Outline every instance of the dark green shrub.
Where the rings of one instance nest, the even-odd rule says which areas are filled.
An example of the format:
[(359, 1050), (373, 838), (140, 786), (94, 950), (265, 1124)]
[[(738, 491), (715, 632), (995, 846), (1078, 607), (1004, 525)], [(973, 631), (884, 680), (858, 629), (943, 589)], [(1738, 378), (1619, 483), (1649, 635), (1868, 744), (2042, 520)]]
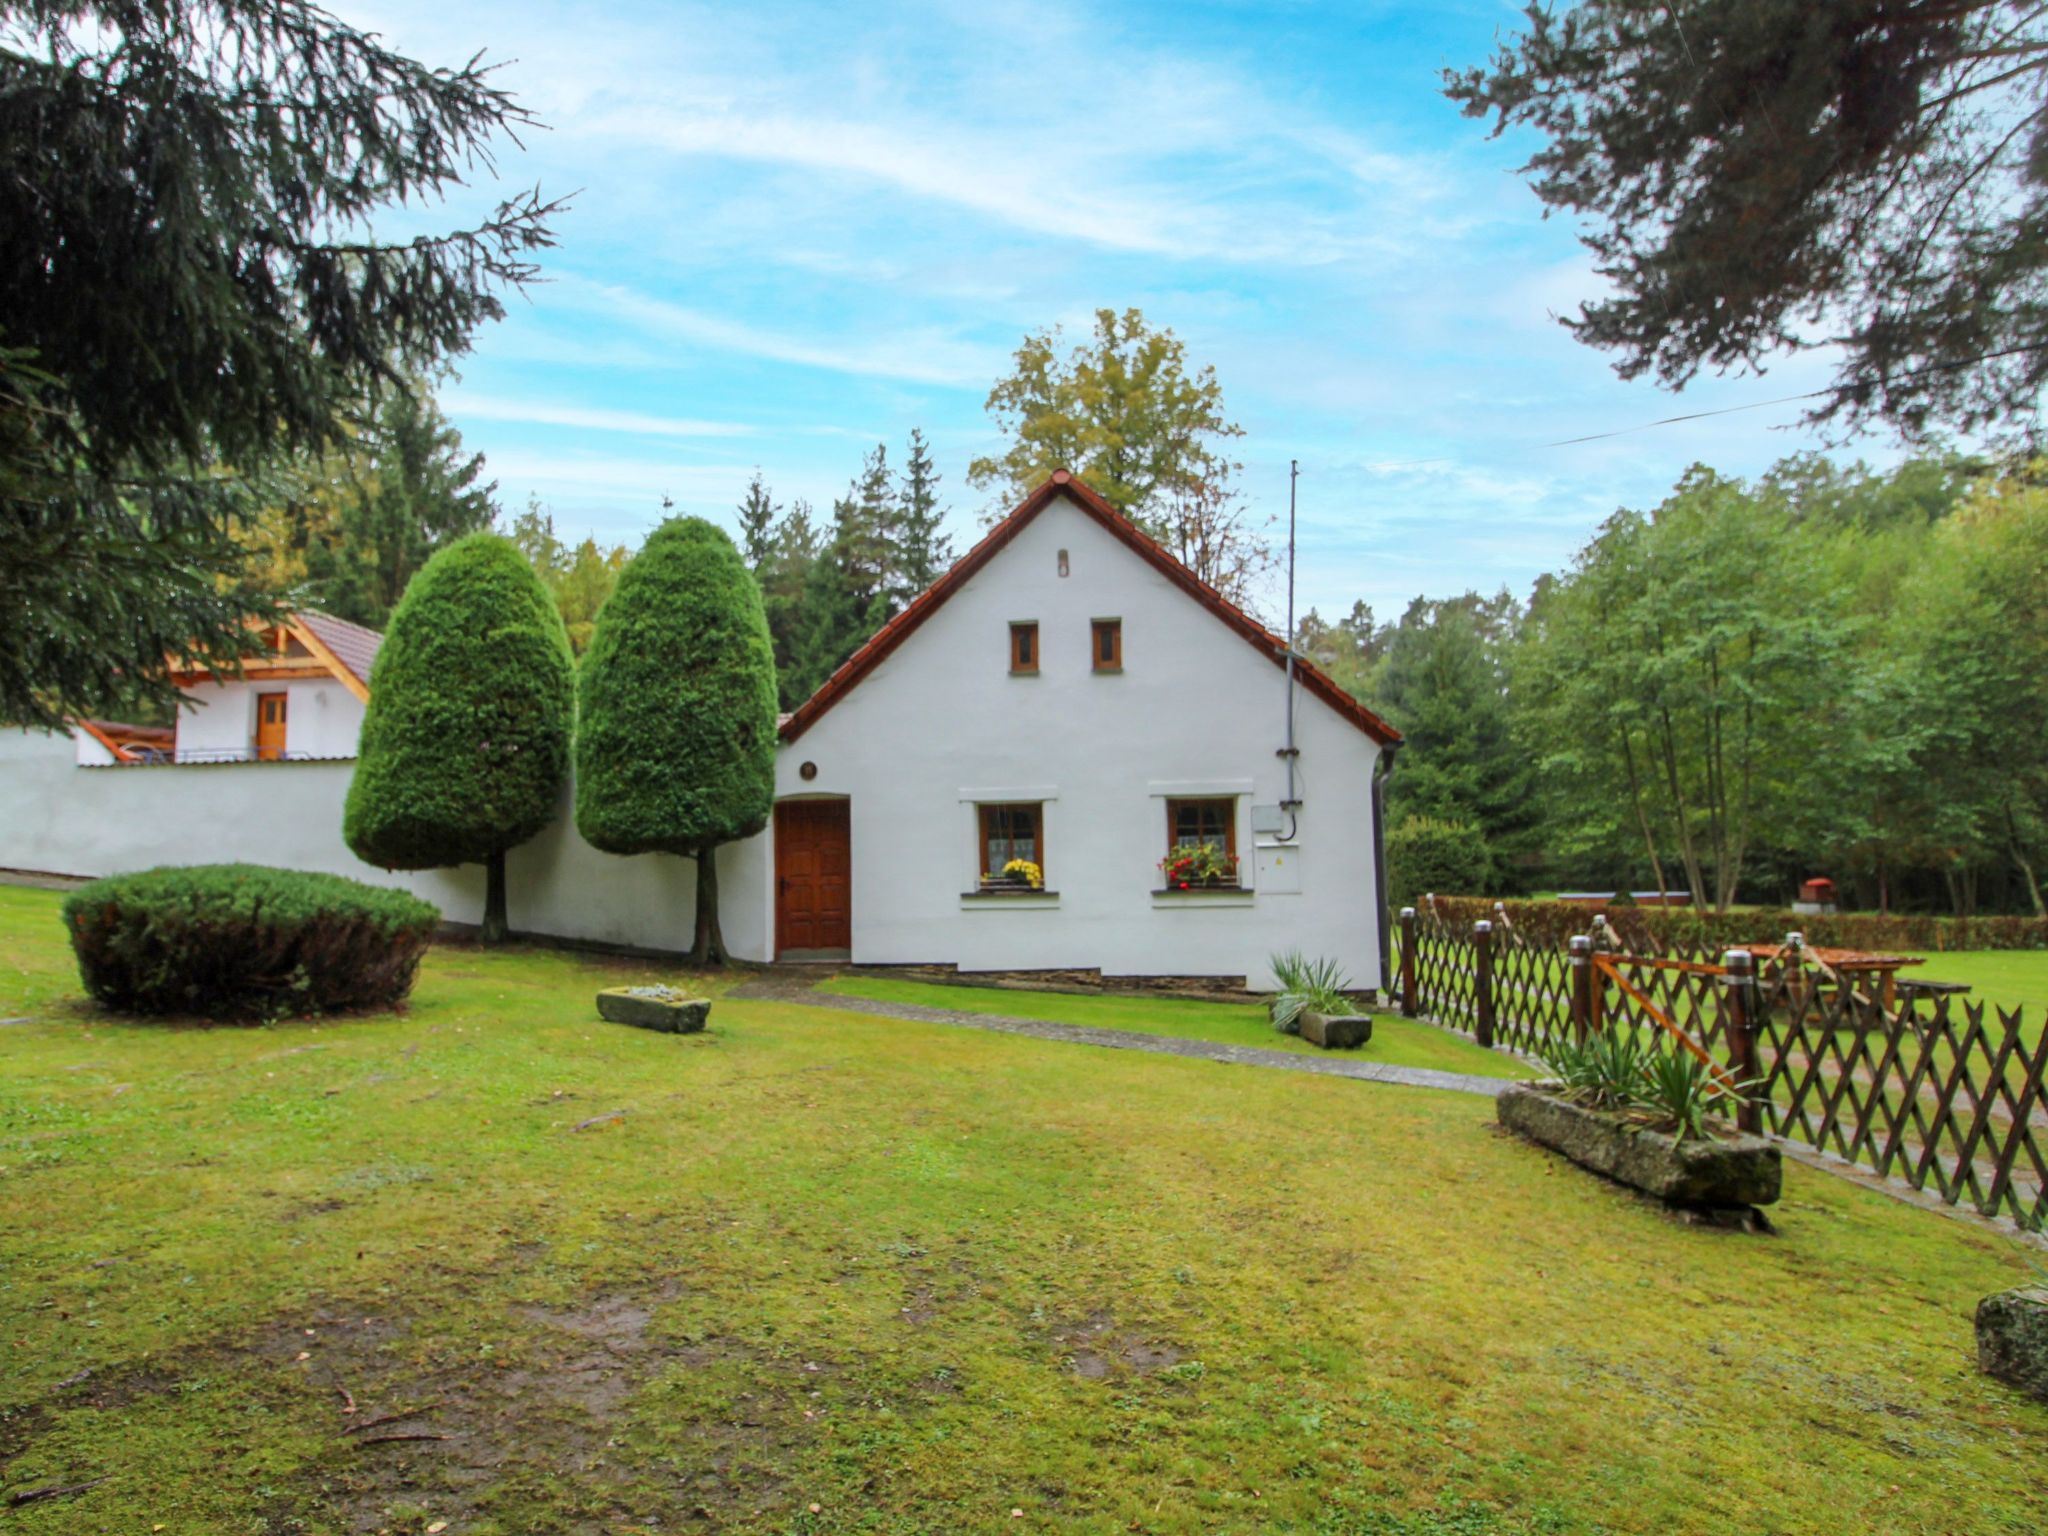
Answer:
[(1385, 846), (1390, 901), (1394, 908), (1419, 905), (1425, 893), (1473, 894), (1485, 892), (1493, 876), (1492, 860), (1482, 832), (1470, 823), (1413, 815), (1386, 833)]
[(725, 959), (717, 918), (716, 847), (762, 831), (772, 810), (777, 697), (773, 651), (759, 588), (726, 533), (699, 518), (664, 521), (625, 568), (601, 611), (579, 675), (576, 746), (576, 823), (581, 836), (602, 851), (625, 854), (668, 851), (697, 861), (697, 918), (692, 957), (701, 964)]
[(495, 941), (507, 932), (503, 855), (540, 832), (553, 818), (568, 765), (574, 698), (573, 665), (559, 609), (525, 559), (508, 539), (478, 532), (440, 550), (408, 584), (374, 664), (358, 759), (344, 813), (344, 838), (359, 858), (383, 868), (416, 869), (482, 862), (488, 871), (483, 937)]
[(163, 868), (97, 880), (69, 894), (61, 912), (89, 993), (109, 1010), (152, 1015), (183, 1014), (218, 1020), (252, 1021), (349, 1009), (394, 1007), (405, 998), (441, 915), (433, 906), (406, 893), (335, 876), (237, 864)]

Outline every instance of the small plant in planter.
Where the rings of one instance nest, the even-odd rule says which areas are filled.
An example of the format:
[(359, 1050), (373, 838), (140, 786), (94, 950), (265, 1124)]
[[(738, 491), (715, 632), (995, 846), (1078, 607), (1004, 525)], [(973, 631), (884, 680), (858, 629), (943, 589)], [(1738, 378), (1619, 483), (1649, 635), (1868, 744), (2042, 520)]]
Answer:
[(1370, 1019), (1355, 1010), (1347, 994), (1350, 982), (1338, 963), (1326, 958), (1308, 959), (1295, 950), (1273, 956), (1270, 962), (1280, 989), (1269, 1002), (1269, 1015), (1277, 1032), (1304, 1036), (1320, 1046), (1363, 1045), (1370, 1037)]
[(1546, 1060), (1569, 1095), (1590, 1108), (1623, 1112), (1635, 1104), (1647, 1054), (1640, 1038), (1633, 1030), (1598, 1031), (1582, 1042), (1566, 1040), (1555, 1045)]
[(1158, 863), (1167, 888), (1177, 890), (1234, 887), (1239, 883), (1238, 860), (1213, 842), (1177, 848)]
[(1743, 1097), (1742, 1089), (1719, 1077), (1695, 1056), (1680, 1050), (1652, 1050), (1634, 1030), (1614, 1029), (1594, 1033), (1582, 1042), (1564, 1041), (1553, 1047), (1546, 1059), (1569, 1097), (1589, 1108), (1617, 1113), (1650, 1129), (1668, 1132), (1676, 1142), (1707, 1139), (1716, 1132), (1709, 1117), (1726, 1117)]
[(1554, 1046), (1546, 1057), (1558, 1077), (1550, 1083), (1514, 1084), (1496, 1100), (1500, 1123), (1592, 1169), (1676, 1205), (1738, 1211), (1776, 1202), (1781, 1188), (1781, 1153), (1771, 1142), (1720, 1128), (1712, 1122), (1740, 1103), (1743, 1092), (1690, 1053), (1647, 1046), (1635, 1030), (1620, 1027)]

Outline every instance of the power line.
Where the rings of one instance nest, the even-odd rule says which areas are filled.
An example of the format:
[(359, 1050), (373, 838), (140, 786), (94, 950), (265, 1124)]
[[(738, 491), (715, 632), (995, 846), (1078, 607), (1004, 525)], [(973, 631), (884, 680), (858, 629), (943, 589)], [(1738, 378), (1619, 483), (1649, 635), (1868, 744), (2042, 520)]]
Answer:
[[(1505, 455), (1584, 444), (1670, 425), (1808, 400), (1839, 393), (1842, 387), (1837, 385), (1767, 400), (1670, 416), (1630, 426), (1510, 450)], [(1903, 381), (1934, 373), (1949, 372), (2013, 356), (2048, 350), (2048, 343), (2024, 343), (1967, 358), (1929, 364), (1893, 376)], [(1472, 462), (1468, 457), (1451, 455), (1434, 458), (1404, 461), (1387, 461), (1359, 466), (1367, 472)]]
[(1586, 443), (1625, 435), (1667, 425), (1808, 400), (1836, 392), (1831, 388), (1824, 388), (1769, 400), (1675, 415), (1636, 425), (1537, 445), (1543, 448), (1554, 448)]

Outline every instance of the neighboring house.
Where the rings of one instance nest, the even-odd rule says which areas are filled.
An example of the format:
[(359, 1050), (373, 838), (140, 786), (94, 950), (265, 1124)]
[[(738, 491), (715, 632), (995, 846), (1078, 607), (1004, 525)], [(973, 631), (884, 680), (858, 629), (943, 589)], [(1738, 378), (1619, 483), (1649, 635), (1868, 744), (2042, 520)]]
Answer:
[(265, 650), (243, 660), (240, 676), (176, 667), (170, 675), (188, 701), (171, 729), (156, 732), (106, 721), (80, 721), (76, 738), (78, 763), (91, 766), (171, 761), (189, 763), (297, 761), (354, 758), (364, 713), (371, 665), (382, 638), (377, 632), (318, 612), (299, 611), (265, 632)]
[[(1337, 960), (1357, 986), (1386, 985), (1387, 928), (1380, 855), (1380, 787), (1399, 736), (1323, 674), (1297, 657), (1290, 686), (1285, 641), (1208, 587), (1078, 480), (1056, 473), (780, 724), (774, 815), (762, 835), (720, 849), (721, 916), (730, 951), (741, 959), (951, 965), (963, 971), (1095, 971), (1109, 977), (1203, 977), (1271, 987), (1270, 957), (1289, 948)], [(0, 818), (0, 866), (82, 875), (235, 856), (406, 886), (469, 923), (481, 915), (480, 870), (381, 871), (357, 862), (339, 835), (377, 634), (303, 611), (278, 628), (239, 678), (181, 672), (183, 691), (204, 707), (180, 712), (174, 743), (95, 721), (74, 732), (78, 764), (176, 760), (156, 772), (77, 774), (68, 742), (0, 731), (0, 800), (22, 814)], [(576, 834), (566, 785), (558, 818), (509, 857), (513, 922), (522, 932), (672, 950), (686, 944), (694, 915), (695, 867), (679, 856), (600, 854)], [(1187, 848), (1209, 848), (1213, 878), (1183, 887), (1161, 864)], [(1014, 859), (1041, 871), (1038, 889), (996, 879)], [(188, 773), (175, 765), (225, 762), (249, 768)], [(288, 774), (260, 766), (283, 758), (301, 764)]]
[[(1340, 960), (1358, 986), (1379, 985), (1386, 944), (1375, 776), (1399, 735), (1315, 668), (1297, 659), (1289, 701), (1285, 642), (1205, 584), (1082, 483), (1057, 472), (782, 722), (771, 845), (774, 957), (957, 965), (964, 970), (1086, 969), (1127, 976), (1232, 976), (1270, 985), (1269, 956), (1290, 947)], [(1160, 867), (1176, 848), (1210, 843), (1236, 864), (1221, 887), (1177, 889)], [(1042, 890), (989, 883), (1013, 857), (1040, 866)]]

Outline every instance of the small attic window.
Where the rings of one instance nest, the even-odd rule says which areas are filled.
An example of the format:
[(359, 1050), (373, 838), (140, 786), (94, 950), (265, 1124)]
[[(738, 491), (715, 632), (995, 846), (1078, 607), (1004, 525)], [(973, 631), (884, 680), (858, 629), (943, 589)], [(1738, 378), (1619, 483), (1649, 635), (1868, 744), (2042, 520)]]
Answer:
[(1097, 672), (1114, 672), (1122, 670), (1121, 624), (1119, 619), (1095, 619), (1091, 626), (1091, 647), (1093, 670)]
[(1069, 551), (1063, 548), (1057, 552), (1057, 572), (1059, 577), (1066, 578), (1070, 573)]

